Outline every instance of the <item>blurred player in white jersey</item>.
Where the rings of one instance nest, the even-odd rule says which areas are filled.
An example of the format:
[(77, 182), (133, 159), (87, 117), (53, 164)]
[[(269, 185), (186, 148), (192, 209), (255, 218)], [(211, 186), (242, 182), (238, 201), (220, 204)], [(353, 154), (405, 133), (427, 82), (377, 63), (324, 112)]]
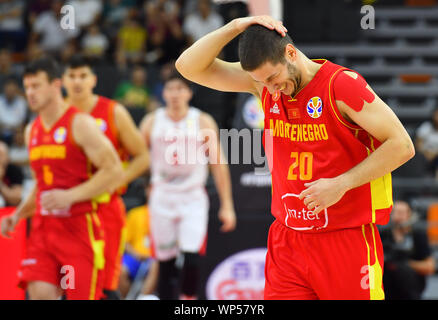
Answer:
[[(220, 146), (217, 124), (211, 116), (189, 105), (192, 95), (190, 83), (175, 71), (165, 82), (163, 96), (166, 106), (147, 115), (142, 121), (140, 129), (151, 152), (151, 161), (152, 189), (149, 200), (150, 219), (153, 253), (159, 261), (159, 277), (158, 292), (160, 299), (174, 299), (178, 297), (174, 289), (176, 283), (181, 280), (179, 299), (196, 299), (199, 274), (199, 258), (206, 246), (209, 204), (208, 196), (205, 190), (205, 186), (210, 166), (220, 200), (219, 218), (223, 223), (221, 230), (226, 233), (235, 229), (236, 220), (231, 191), (231, 182), (229, 169)], [(179, 278), (175, 260), (181, 252), (183, 259), (182, 274)]]

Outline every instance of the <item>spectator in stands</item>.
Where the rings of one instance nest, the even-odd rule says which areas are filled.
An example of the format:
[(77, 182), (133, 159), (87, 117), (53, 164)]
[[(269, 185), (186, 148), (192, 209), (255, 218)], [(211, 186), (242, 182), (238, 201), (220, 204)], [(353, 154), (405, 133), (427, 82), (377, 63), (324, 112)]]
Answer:
[(194, 13), (188, 15), (185, 20), (183, 25), (183, 29), (184, 33), (188, 36), (191, 42), (196, 41), (205, 35), (223, 26), (223, 19), (220, 15), (213, 11), (212, 6), (210, 0), (198, 0), (198, 11)]
[[(126, 226), (127, 234), (125, 252), (123, 256), (123, 262), (119, 288), (123, 298), (126, 298), (132, 287), (130, 286), (135, 282), (141, 282), (142, 284), (138, 293), (142, 295), (154, 295), (157, 287), (158, 277), (158, 262), (151, 257), (151, 252), (149, 219), (149, 215), (147, 205), (130, 209), (127, 214), (127, 222)], [(150, 187), (146, 187), (146, 199)]]
[(71, 59), (73, 55), (77, 54), (79, 51), (77, 47), (77, 43), (74, 41), (70, 41), (63, 47), (60, 53), (60, 61), (62, 64), (66, 64)]
[(0, 131), (1, 135), (0, 139), (10, 144), (13, 142), (14, 136), (17, 131), (23, 130), (27, 115), (27, 106), (25, 98), (20, 93), (20, 89), (16, 79), (11, 78), (4, 84), (4, 93), (0, 95)]
[(381, 238), (385, 254), (383, 283), (387, 300), (398, 300), (403, 299), (416, 300), (421, 299), (421, 297), (426, 285), (426, 276), (433, 274), (435, 271), (435, 261), (431, 253), (431, 249), (428, 240), (426, 231), (415, 223), (416, 219), (409, 204), (405, 201), (396, 201), (394, 205), (389, 228), (381, 230)]
[(175, 68), (174, 66), (175, 62), (171, 61), (171, 62), (167, 63), (161, 67), (160, 72), (160, 79), (155, 83), (152, 94), (154, 98), (159, 103), (164, 106), (165, 102), (162, 95), (164, 86), (164, 84), (170, 75), (174, 72)]
[(114, 98), (122, 104), (129, 108), (146, 108), (147, 111), (149, 111), (150, 105), (150, 95), (149, 90), (146, 83), (147, 77), (147, 73), (145, 69), (141, 66), (137, 65), (133, 69), (131, 73), (131, 77), (130, 81), (124, 81), (120, 83), (116, 90)]
[(416, 139), (415, 143), (416, 145), (416, 149), (421, 152), (430, 163), (430, 168), (437, 177), (438, 179), (438, 106), (434, 111), (432, 115), (432, 119), (421, 124), (416, 131)]
[(115, 37), (117, 32), (128, 15), (131, 8), (135, 7), (136, 1), (134, 0), (110, 0), (104, 2), (103, 13), (102, 12), (103, 17), (104, 25), (105, 30), (107, 31), (111, 38)]
[(67, 29), (63, 29), (60, 22), (62, 18), (61, 9), (63, 5), (63, 1), (59, 0), (53, 0), (50, 11), (41, 13), (36, 19), (33, 28), (30, 40), (30, 46), (39, 45), (37, 46), (47, 53), (54, 54), (58, 54), (67, 43), (79, 35), (79, 28)]
[(22, 186), (24, 178), (23, 172), (20, 167), (14, 165), (9, 163), (8, 148), (6, 143), (0, 141), (0, 206), (14, 206), (18, 205), (21, 199), (22, 193)]
[(26, 39), (27, 35), (24, 24), (25, 1), (21, 0), (4, 0), (0, 2), (0, 44), (8, 46), (14, 46), (16, 51), (20, 51), (24, 49), (26, 45)]
[(88, 27), (86, 32), (82, 39), (81, 44), (82, 50), (84, 55), (90, 58), (95, 59), (100, 59), (104, 57), (105, 53), (109, 46), (109, 42), (105, 34), (100, 31), (99, 25), (96, 23)]
[(42, 48), (35, 42), (33, 42), (28, 44), (25, 54), (26, 54), (26, 60), (29, 62), (40, 58), (45, 54)]
[(117, 48), (118, 54), (120, 54), (132, 64), (142, 63), (146, 49), (146, 44), (147, 34), (146, 29), (138, 22), (136, 11), (132, 11), (125, 19), (123, 24), (118, 33), (117, 40)]
[(3, 90), (4, 85), (7, 79), (14, 78), (19, 79), (21, 75), (22, 69), (20, 65), (12, 63), (12, 58), (10, 50), (9, 50), (5, 48), (4, 49), (0, 49), (0, 92), (4, 91)]
[(149, 63), (153, 63), (157, 62), (160, 65), (164, 64), (172, 60), (176, 60), (187, 44), (185, 35), (182, 30), (182, 22), (179, 17), (180, 15), (180, 5), (175, 1), (166, 1), (160, 0), (158, 1), (145, 2), (143, 8), (143, 19), (149, 35), (148, 42), (148, 52), (146, 56), (146, 61)]
[(51, 7), (51, 0), (33, 0), (28, 2), (28, 4), (26, 16), (26, 21), (28, 25), (28, 26), (32, 26), (36, 20), (37, 17), (42, 13), (46, 11), (49, 11)]
[(98, 20), (102, 13), (103, 7), (101, 0), (69, 0), (65, 4), (73, 6), (75, 14), (75, 21), (76, 27), (83, 30)]

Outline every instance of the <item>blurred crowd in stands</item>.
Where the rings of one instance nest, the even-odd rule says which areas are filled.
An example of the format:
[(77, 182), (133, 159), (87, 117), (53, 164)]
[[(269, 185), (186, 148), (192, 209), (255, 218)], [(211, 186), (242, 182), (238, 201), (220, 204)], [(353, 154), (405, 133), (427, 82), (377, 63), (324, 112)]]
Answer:
[[(196, 40), (234, 18), (248, 15), (247, 5), (242, 2), (231, 3), (217, 6), (210, 0), (61, 0), (0, 0), (0, 140), (4, 142), (1, 149), (7, 154), (8, 163), (16, 165), (19, 171), (23, 170), (22, 176), (30, 177), (26, 167), (27, 157), (23, 136), (23, 128), (35, 116), (29, 112), (22, 88), (21, 76), (25, 63), (47, 54), (56, 57), (62, 64), (74, 54), (81, 53), (86, 56), (93, 62), (98, 78), (96, 93), (115, 99), (127, 107), (137, 123), (147, 113), (163, 104), (161, 93), (163, 87), (162, 82), (171, 72), (176, 59), (182, 51)], [(222, 127), (232, 121), (223, 117), (218, 121)], [(207, 91), (199, 94), (201, 100), (209, 95)], [(19, 180), (3, 178), (4, 182), (13, 183)], [(1, 198), (7, 198), (1, 187)], [(5, 202), (12, 205), (16, 202)], [(217, 103), (224, 102), (219, 99)]]

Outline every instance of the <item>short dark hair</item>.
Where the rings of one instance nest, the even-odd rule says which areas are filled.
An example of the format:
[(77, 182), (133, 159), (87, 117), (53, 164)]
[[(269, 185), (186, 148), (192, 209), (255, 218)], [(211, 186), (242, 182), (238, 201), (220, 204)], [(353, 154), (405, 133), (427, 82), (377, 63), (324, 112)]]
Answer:
[(164, 84), (165, 84), (170, 81), (176, 80), (180, 80), (181, 81), (190, 89), (192, 89), (192, 82), (185, 78), (184, 78), (175, 68), (165, 80), (164, 78)]
[(34, 75), (40, 72), (45, 72), (47, 75), (49, 81), (52, 81), (56, 79), (60, 79), (61, 76), (60, 67), (56, 60), (50, 57), (44, 57), (32, 61), (26, 65), (23, 75), (23, 78), (28, 75)]
[(238, 51), (240, 62), (244, 70), (249, 71), (253, 71), (265, 63), (270, 62), (275, 65), (276, 64), (285, 62), (284, 54), (284, 50), (287, 44), (293, 44), (293, 42), (289, 35), (282, 37), (277, 31), (269, 29), (260, 25), (251, 25), (240, 35)]
[(94, 72), (92, 63), (89, 59), (84, 56), (80, 54), (75, 54), (71, 57), (69, 58), (65, 64), (65, 68), (67, 69), (68, 68), (75, 69), (83, 67), (87, 67), (89, 68)]

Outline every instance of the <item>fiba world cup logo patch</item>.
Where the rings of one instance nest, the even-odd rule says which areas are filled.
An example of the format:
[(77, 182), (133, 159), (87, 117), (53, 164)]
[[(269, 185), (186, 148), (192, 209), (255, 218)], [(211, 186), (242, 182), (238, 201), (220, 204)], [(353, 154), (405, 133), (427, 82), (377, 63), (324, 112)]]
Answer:
[(107, 122), (100, 118), (96, 118), (96, 123), (101, 131), (104, 132), (105, 132), (107, 128)]
[(54, 137), (55, 142), (59, 144), (64, 143), (64, 142), (66, 139), (67, 135), (67, 131), (65, 127), (59, 127), (54, 133), (53, 139)]
[(323, 108), (322, 100), (320, 97), (316, 96), (314, 97), (313, 97), (308, 101), (306, 109), (307, 109), (307, 112), (310, 117), (315, 119), (320, 117), (322, 113), (322, 106)]

